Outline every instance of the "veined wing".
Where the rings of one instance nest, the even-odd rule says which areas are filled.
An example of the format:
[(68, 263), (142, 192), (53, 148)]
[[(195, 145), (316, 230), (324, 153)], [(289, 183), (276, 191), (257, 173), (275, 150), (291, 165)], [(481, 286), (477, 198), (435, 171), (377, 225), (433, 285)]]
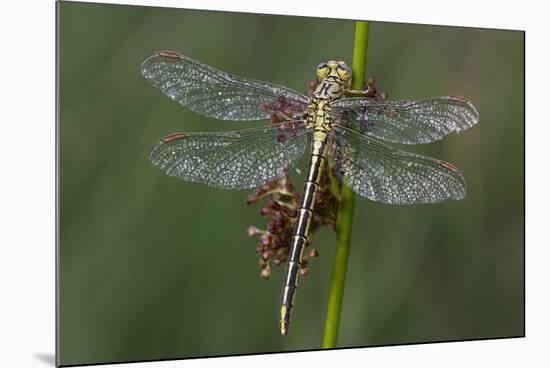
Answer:
[(293, 166), (303, 154), (307, 143), (308, 135), (303, 122), (290, 122), (239, 131), (210, 133), (173, 133), (162, 139), (152, 150), (149, 157), (152, 163), (167, 175), (176, 177), (185, 181), (204, 184), (218, 189), (241, 189), (254, 188), (282, 175), (287, 167)]
[(144, 61), (141, 67), (141, 74), (161, 91), (174, 100), (193, 111), (208, 117), (224, 120), (236, 120), (241, 121), (264, 120), (270, 117), (269, 105), (275, 103), (283, 104), (286, 109), (295, 115), (305, 113), (307, 100), (305, 96), (290, 89), (278, 86), (270, 83), (243, 78), (225, 73), (187, 57), (173, 52), (166, 51), (153, 54)]
[(371, 138), (336, 124), (331, 132), (334, 165), (337, 175), (358, 194), (371, 200), (388, 204), (397, 205), (436, 203), (451, 199), (459, 200), (466, 196), (468, 189), (466, 181), (458, 169), (449, 163), (431, 158), (405, 152), (386, 145)]
[(479, 115), (473, 104), (461, 96), (445, 96), (419, 100), (405, 100), (401, 101), (381, 99), (357, 98), (337, 100), (333, 103), (332, 114), (336, 122), (370, 136), (394, 143), (412, 144), (427, 143), (440, 140), (452, 132), (458, 133), (471, 127), (478, 122)]

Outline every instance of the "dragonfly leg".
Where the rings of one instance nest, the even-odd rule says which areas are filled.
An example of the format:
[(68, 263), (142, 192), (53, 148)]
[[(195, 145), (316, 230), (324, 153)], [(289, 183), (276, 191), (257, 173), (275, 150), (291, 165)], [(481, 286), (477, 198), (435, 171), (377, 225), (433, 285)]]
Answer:
[(363, 89), (349, 89), (345, 91), (346, 96), (349, 97), (376, 97), (377, 95), (377, 90), (374, 85), (374, 79), (370, 76), (364, 83)]

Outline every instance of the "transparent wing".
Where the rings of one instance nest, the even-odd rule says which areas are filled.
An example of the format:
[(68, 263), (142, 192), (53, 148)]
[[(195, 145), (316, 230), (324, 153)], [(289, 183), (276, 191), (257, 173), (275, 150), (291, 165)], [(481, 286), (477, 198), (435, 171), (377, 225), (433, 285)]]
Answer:
[(308, 137), (303, 122), (291, 122), (239, 131), (211, 133), (173, 133), (162, 139), (152, 150), (149, 157), (152, 163), (166, 174), (190, 182), (205, 184), (211, 187), (222, 189), (240, 189), (255, 188), (274, 178), (281, 176), (286, 168), (294, 165), (303, 154), (306, 146)]
[(294, 115), (305, 114), (306, 106), (306, 97), (292, 90), (265, 82), (247, 79), (225, 73), (182, 55), (173, 52), (165, 51), (153, 54), (144, 61), (141, 67), (141, 74), (161, 91), (177, 102), (195, 112), (208, 117), (224, 120), (250, 121), (268, 119), (271, 114), (269, 110), (270, 104), (277, 103), (285, 104), (285, 110)]
[(445, 96), (420, 100), (401, 101), (380, 99), (359, 99), (355, 98), (338, 100), (333, 103), (332, 114), (336, 122), (370, 136), (394, 143), (412, 144), (427, 143), (440, 140), (452, 132), (458, 133), (471, 127), (478, 122), (479, 115), (473, 104), (461, 96)]
[(449, 163), (431, 158), (409, 153), (390, 147), (371, 138), (344, 127), (336, 125), (331, 132), (334, 165), (337, 175), (358, 194), (371, 200), (388, 204), (397, 205), (436, 203), (451, 199), (459, 200), (465, 197), (468, 189), (466, 181), (458, 169)]

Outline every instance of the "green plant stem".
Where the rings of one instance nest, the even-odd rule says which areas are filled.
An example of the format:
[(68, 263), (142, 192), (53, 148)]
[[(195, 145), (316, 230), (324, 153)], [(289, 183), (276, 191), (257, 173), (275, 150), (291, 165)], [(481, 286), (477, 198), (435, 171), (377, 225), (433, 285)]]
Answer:
[[(333, 272), (326, 319), (323, 344), (323, 348), (332, 348), (336, 347), (339, 328), (341, 311), (347, 266), (352, 227), (355, 195), (349, 187), (342, 185), (341, 194), (341, 201), (339, 207), (336, 228), (337, 239), (336, 252), (333, 267)], [(354, 51), (352, 69), (352, 88), (357, 89), (362, 89), (365, 78), (365, 73), (369, 26), (367, 22), (357, 22), (355, 32)]]

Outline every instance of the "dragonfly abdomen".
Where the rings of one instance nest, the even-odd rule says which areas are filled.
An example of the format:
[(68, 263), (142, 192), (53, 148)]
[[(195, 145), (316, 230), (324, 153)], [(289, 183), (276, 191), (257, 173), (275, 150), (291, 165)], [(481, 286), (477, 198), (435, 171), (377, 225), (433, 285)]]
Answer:
[(297, 218), (293, 231), (288, 262), (285, 274), (280, 306), (281, 308), (280, 331), (283, 336), (287, 333), (288, 326), (290, 319), (291, 311), (294, 305), (295, 297), (295, 292), (298, 287), (299, 274), (303, 258), (303, 254), (309, 235), (313, 212), (320, 179), (324, 166), (327, 141), (327, 136), (324, 129), (319, 129), (314, 131), (314, 136), (308, 169), (307, 179), (305, 183), (300, 207), (298, 211)]

